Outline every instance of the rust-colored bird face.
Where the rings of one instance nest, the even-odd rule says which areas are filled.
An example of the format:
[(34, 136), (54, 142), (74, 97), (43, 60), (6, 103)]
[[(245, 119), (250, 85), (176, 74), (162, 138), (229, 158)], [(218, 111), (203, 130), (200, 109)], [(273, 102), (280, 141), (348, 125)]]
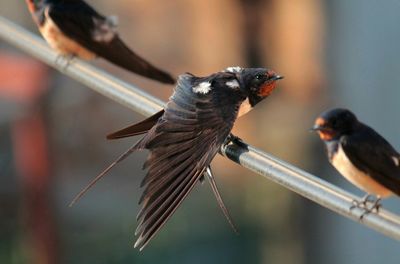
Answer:
[(313, 130), (317, 132), (321, 140), (326, 141), (330, 141), (335, 137), (337, 133), (331, 128), (330, 128), (328, 123), (324, 118), (320, 117), (318, 117), (315, 122), (313, 129)]
[(338, 108), (333, 110), (327, 111), (321, 114), (315, 121), (312, 130), (318, 132), (320, 138), (324, 141), (330, 141), (338, 138), (343, 135), (347, 135), (352, 133), (359, 123), (356, 117), (349, 110), (343, 109)]
[(265, 97), (269, 96), (276, 87), (276, 81), (280, 79), (283, 79), (283, 77), (278, 75), (273, 71), (272, 70), (268, 70), (265, 74), (265, 82), (261, 85), (259, 90), (258, 92), (258, 96)]
[(244, 93), (247, 94), (249, 101), (250, 105), (253, 107), (262, 100), (269, 96), (276, 87), (276, 81), (284, 78), (273, 71), (263, 68), (247, 68), (242, 71), (239, 78), (240, 82), (243, 84), (241, 88), (242, 88)]

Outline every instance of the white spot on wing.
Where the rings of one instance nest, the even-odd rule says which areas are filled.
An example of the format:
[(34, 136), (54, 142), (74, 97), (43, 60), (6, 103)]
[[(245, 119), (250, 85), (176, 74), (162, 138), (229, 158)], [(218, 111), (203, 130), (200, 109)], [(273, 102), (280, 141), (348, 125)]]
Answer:
[(226, 82), (226, 85), (231, 88), (234, 89), (235, 89), (239, 88), (239, 84), (237, 80), (233, 79), (235, 80), (233, 80)]
[(118, 18), (115, 16), (110, 16), (105, 19), (105, 20), (94, 18), (93, 20), (95, 25), (95, 29), (93, 33), (93, 37), (95, 41), (102, 42), (109, 42), (115, 37), (116, 33), (116, 27), (118, 22)]
[(233, 66), (235, 67), (229, 67), (224, 70), (224, 72), (237, 73), (239, 73), (244, 69), (238, 66)]
[(211, 83), (209, 82), (204, 82), (200, 83), (196, 86), (192, 87), (192, 89), (194, 93), (207, 94), (211, 89)]
[(109, 25), (115, 28), (115, 26), (116, 28), (119, 22), (118, 16), (109, 16), (105, 18), (107, 19), (106, 20)]
[(396, 166), (399, 167), (400, 164), (399, 157), (392, 156), (392, 158)]

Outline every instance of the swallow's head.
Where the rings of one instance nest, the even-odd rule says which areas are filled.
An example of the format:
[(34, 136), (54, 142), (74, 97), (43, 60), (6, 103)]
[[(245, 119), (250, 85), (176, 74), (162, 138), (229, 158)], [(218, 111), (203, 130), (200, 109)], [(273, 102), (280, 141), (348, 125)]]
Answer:
[(276, 81), (284, 78), (273, 71), (263, 68), (250, 68), (230, 67), (224, 71), (229, 72), (236, 74), (240, 89), (244, 96), (248, 98), (251, 107), (253, 107), (262, 100), (269, 96), (276, 87)]
[(355, 115), (350, 111), (346, 109), (337, 108), (323, 112), (315, 121), (314, 125), (312, 129), (313, 131), (317, 131), (322, 141), (330, 141), (339, 139), (342, 135), (350, 135), (357, 127), (359, 123)]

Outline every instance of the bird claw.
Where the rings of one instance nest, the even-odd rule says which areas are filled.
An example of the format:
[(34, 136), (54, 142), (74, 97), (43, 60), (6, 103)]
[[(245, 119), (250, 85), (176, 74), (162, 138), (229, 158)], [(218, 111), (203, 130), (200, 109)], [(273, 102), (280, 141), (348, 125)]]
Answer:
[(352, 207), (351, 205), (350, 210), (357, 208), (366, 209), (367, 207), (367, 203), (370, 202), (374, 202), (373, 196), (369, 194), (367, 194), (360, 200), (356, 200), (356, 199), (352, 201)]
[(350, 211), (356, 208), (365, 208), (360, 204), (362, 204), (361, 202), (357, 200), (353, 200), (352, 203), (352, 205), (349, 209)]
[(382, 206), (380, 202), (380, 199), (377, 199), (372, 205), (370, 208), (365, 208), (365, 211), (360, 215), (359, 220), (362, 221), (364, 217), (365, 216), (369, 214), (374, 212), (377, 213), (379, 212), (379, 210), (381, 207)]
[(247, 148), (247, 144), (240, 138), (236, 136), (231, 133), (230, 133), (226, 139), (223, 145), (226, 146), (230, 144), (231, 143), (235, 144), (240, 147), (245, 148)]
[[(60, 54), (56, 56), (55, 63), (55, 64), (60, 66), (61, 66), (63, 71), (65, 71), (69, 66), (72, 61), (75, 57), (75, 55), (71, 54), (66, 55)], [(59, 65), (60, 64), (60, 60), (65, 60), (65, 64), (63, 65)]]
[[(353, 200), (352, 203), (352, 207), (351, 205), (350, 210), (357, 208), (359, 208), (364, 210), (364, 212), (360, 215), (359, 220), (362, 221), (364, 217), (368, 214), (373, 213), (373, 212), (378, 213), (382, 205), (381, 204), (381, 199), (378, 195), (375, 200), (373, 195), (367, 194), (360, 200)], [(368, 206), (369, 203), (372, 203), (371, 206)]]

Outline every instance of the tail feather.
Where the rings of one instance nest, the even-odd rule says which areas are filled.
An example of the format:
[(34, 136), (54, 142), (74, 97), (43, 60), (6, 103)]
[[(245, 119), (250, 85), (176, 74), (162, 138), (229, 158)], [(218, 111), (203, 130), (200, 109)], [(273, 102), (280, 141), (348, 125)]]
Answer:
[(155, 125), (160, 117), (164, 114), (164, 110), (162, 110), (148, 118), (142, 121), (115, 132), (108, 135), (107, 134), (107, 139), (118, 139), (122, 138), (129, 137), (146, 133), (149, 130)]
[(69, 205), (71, 207), (83, 197), (95, 184), (105, 176), (106, 176), (109, 171), (119, 163), (126, 159), (130, 154), (137, 150), (142, 149), (143, 145), (143, 143), (142, 145), (143, 139), (141, 139), (120, 156), (111, 164), (97, 176), (84, 188), (75, 196)]
[(117, 35), (111, 42), (106, 45), (98, 45), (97, 47), (93, 46), (90, 48), (99, 56), (104, 58), (117, 65), (130, 71), (148, 78), (159, 81), (163, 83), (170, 84), (174, 84), (176, 80), (172, 75), (156, 67), (142, 58), (136, 54), (129, 48), (125, 45), (121, 39)]
[[(143, 149), (151, 137), (145, 136), (141, 139), (125, 152), (121, 155), (111, 164), (97, 176), (83, 189), (76, 195), (72, 201), (69, 206), (71, 207), (79, 200), (100, 180), (114, 167), (119, 163), (126, 159), (130, 154), (137, 150)], [(148, 118), (138, 123), (116, 132), (111, 134), (106, 137), (109, 139), (114, 139), (132, 136), (146, 133), (154, 126), (157, 121), (163, 114), (165, 110), (162, 110)]]
[(230, 215), (228, 210), (225, 205), (221, 195), (217, 186), (213, 175), (210, 166), (208, 166), (205, 173), (206, 174), (210, 184), (213, 192), (220, 207), (223, 213), (231, 227), (236, 234), (240, 234), (239, 233)]

